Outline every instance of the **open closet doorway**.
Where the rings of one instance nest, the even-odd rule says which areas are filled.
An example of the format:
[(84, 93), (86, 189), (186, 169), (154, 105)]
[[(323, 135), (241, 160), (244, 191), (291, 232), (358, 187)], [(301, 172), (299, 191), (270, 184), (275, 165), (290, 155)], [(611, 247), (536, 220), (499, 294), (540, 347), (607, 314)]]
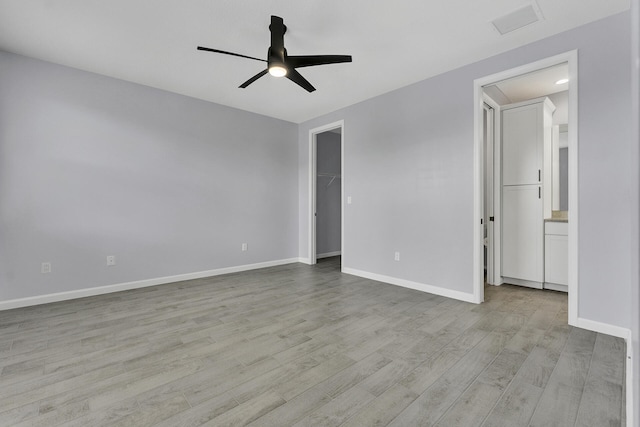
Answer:
[(310, 168), (310, 203), (309, 244), (310, 264), (314, 264), (320, 259), (332, 257), (341, 257), (343, 253), (343, 152), (344, 130), (343, 121), (341, 121), (310, 130)]
[(573, 51), (474, 81), (475, 95), (476, 154), (475, 161), (475, 209), (478, 220), (475, 225), (474, 245), (476, 272), (474, 280), (474, 293), (478, 302), (484, 301), (484, 280), (491, 285), (506, 283), (522, 286), (568, 292), (568, 318), (571, 325), (577, 324), (578, 278), (578, 227), (577, 160), (578, 156), (577, 127), (577, 53)]

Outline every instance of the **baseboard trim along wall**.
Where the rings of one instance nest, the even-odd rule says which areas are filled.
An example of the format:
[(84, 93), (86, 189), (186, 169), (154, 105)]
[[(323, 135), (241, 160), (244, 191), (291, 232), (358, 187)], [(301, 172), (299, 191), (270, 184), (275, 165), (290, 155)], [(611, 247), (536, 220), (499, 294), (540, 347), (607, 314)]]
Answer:
[(204, 271), (150, 279), (96, 287), (30, 297), (23, 298), (4, 301), (0, 301), (0, 311), (55, 302), (123, 291), (165, 284), (182, 281), (216, 276), (220, 275), (264, 268), (300, 262), (300, 258), (291, 258), (237, 266), (216, 269)]
[(368, 272), (350, 268), (342, 268), (343, 273), (349, 274), (373, 280), (416, 290), (467, 302), (475, 303), (475, 298), (473, 294), (443, 288), (431, 285), (420, 283), (398, 278)]
[(316, 259), (328, 258), (329, 257), (339, 256), (341, 255), (341, 251), (333, 251), (335, 252), (330, 252), (316, 255)]
[(599, 322), (590, 320), (583, 318), (578, 317), (575, 326), (595, 332), (601, 333), (621, 338), (628, 340), (630, 336), (630, 330), (626, 328), (621, 327)]

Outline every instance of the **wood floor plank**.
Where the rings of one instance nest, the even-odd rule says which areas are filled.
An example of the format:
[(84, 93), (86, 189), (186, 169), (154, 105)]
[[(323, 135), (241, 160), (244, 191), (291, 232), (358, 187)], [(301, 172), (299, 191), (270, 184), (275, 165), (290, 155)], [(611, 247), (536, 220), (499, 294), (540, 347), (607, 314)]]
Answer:
[(343, 355), (338, 355), (306, 371), (293, 379), (275, 387), (275, 390), (288, 401), (310, 388), (322, 382), (357, 362)]
[(247, 425), (253, 421), (270, 412), (286, 402), (276, 392), (269, 391), (229, 410), (203, 424), (203, 427), (231, 427)]
[(483, 421), (492, 409), (503, 393), (503, 388), (495, 385), (491, 385), (477, 381), (472, 384), (459, 398), (457, 401), (439, 421), (436, 425), (440, 427), (469, 427), (480, 426)]
[(578, 413), (576, 424), (583, 426), (595, 426), (622, 425), (623, 403), (624, 366), (625, 356), (624, 347), (621, 342), (613, 337), (597, 335), (588, 376), (586, 381)]
[[(174, 427), (178, 426), (185, 427), (193, 427), (200, 426), (208, 422), (238, 406), (239, 404), (231, 395), (224, 394), (217, 397), (205, 401), (186, 410), (177, 413), (155, 424), (155, 427)], [(90, 423), (83, 425), (94, 425)]]
[(574, 328), (571, 332), (566, 345), (548, 382), (531, 421), (531, 426), (567, 426), (575, 423), (588, 372), (596, 337), (596, 333)]
[(576, 421), (576, 425), (581, 426), (612, 426), (622, 425), (622, 385), (613, 383), (601, 378), (592, 378), (587, 379), (582, 395)]
[(342, 394), (346, 390), (350, 389), (372, 375), (378, 372), (390, 363), (391, 360), (377, 353), (374, 353), (366, 358), (353, 364), (331, 376), (317, 386), (326, 394), (332, 397)]
[(331, 401), (333, 399), (328, 395), (320, 387), (313, 387), (301, 393), (272, 411), (256, 420), (251, 423), (252, 427), (262, 426), (267, 427), (278, 427), (284, 425), (292, 425), (309, 413)]
[(488, 385), (494, 386), (500, 389), (504, 390), (520, 370), (525, 360), (526, 356), (521, 353), (504, 348), (479, 376), (477, 380), (478, 381)]
[(527, 427), (542, 394), (543, 389), (519, 380), (514, 380), (510, 384), (500, 399), (482, 425), (482, 427)]
[(322, 406), (293, 425), (296, 427), (308, 427), (323, 426), (328, 427), (333, 426), (337, 427), (360, 410), (376, 397), (357, 386), (355, 386), (344, 393), (336, 397), (326, 404)]
[(561, 352), (556, 353), (538, 346), (536, 345), (528, 355), (517, 375), (517, 379), (538, 387), (544, 388), (557, 364)]
[(418, 395), (400, 384), (396, 384), (373, 400), (366, 406), (341, 425), (344, 427), (357, 427), (368, 426), (375, 427), (388, 425), (394, 418), (416, 399)]
[(496, 355), (487, 351), (483, 348), (475, 348), (463, 356), (459, 361), (444, 373), (412, 403), (392, 421), (391, 426), (417, 425), (421, 426), (434, 425), (447, 410), (462, 394), (465, 390), (490, 363)]
[(582, 395), (582, 389), (559, 382), (552, 382), (545, 388), (536, 408), (529, 425), (532, 427), (556, 427), (571, 426), (575, 423), (579, 405)]

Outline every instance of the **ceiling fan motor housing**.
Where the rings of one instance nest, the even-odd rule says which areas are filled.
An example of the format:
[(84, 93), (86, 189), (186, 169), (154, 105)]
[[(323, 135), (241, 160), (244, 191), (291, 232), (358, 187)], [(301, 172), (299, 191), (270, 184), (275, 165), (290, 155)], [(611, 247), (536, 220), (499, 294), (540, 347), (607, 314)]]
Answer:
[(271, 45), (268, 50), (268, 68), (279, 67), (287, 69), (286, 61), (287, 53), (284, 44), (284, 35), (286, 32), (286, 27), (284, 24), (283, 18), (272, 15), (271, 18), (271, 23), (269, 26), (271, 37)]
[(268, 50), (268, 68), (273, 68), (271, 67), (278, 66), (286, 69), (288, 68), (286, 64), (287, 52), (284, 48), (280, 51), (274, 50), (271, 46)]

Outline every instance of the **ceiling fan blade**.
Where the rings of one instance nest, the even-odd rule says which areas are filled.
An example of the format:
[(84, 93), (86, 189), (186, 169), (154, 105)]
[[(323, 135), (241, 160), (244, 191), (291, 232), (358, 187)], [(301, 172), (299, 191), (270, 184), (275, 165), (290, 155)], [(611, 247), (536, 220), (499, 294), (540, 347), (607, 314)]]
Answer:
[(221, 50), (198, 46), (196, 50), (200, 50), (218, 53), (230, 55), (244, 58), (256, 60), (264, 62), (267, 62), (267, 60), (253, 57), (240, 54)]
[(308, 92), (312, 92), (316, 90), (300, 73), (292, 68), (288, 70), (286, 77), (292, 81), (308, 91)]
[(268, 69), (266, 69), (264, 70), (252, 77), (241, 85), (240, 84), (239, 88), (245, 88), (254, 82), (261, 77), (268, 73)]
[(296, 68), (312, 66), (329, 64), (340, 63), (352, 62), (352, 57), (349, 55), (312, 55), (308, 56), (287, 56), (287, 64), (289, 67)]

